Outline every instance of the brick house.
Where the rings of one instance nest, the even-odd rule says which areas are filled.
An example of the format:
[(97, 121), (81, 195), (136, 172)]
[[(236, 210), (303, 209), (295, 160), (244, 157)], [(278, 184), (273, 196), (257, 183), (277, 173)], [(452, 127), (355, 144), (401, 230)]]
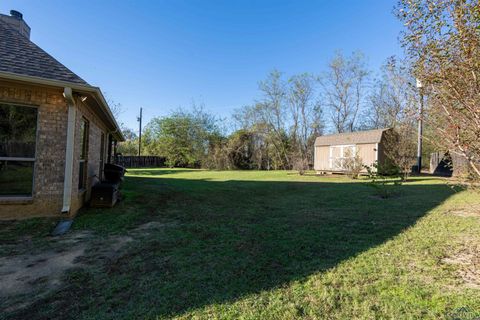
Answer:
[(89, 200), (91, 188), (102, 176), (103, 163), (112, 162), (115, 151), (116, 141), (123, 141), (123, 136), (99, 88), (91, 86), (36, 45), (30, 41), (30, 28), (24, 21), (21, 13), (11, 10), (11, 16), (0, 14), (0, 219), (8, 219), (38, 216), (73, 216)]

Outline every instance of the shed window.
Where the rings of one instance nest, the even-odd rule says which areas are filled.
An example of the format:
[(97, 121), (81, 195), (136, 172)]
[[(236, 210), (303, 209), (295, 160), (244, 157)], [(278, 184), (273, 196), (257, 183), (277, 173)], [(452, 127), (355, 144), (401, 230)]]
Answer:
[(37, 129), (37, 108), (33, 107), (0, 103), (0, 196), (32, 196), (33, 192), (33, 184)]
[(344, 167), (345, 159), (355, 157), (356, 150), (356, 146), (354, 145), (339, 145), (337, 146), (330, 146), (330, 168), (336, 170), (344, 170)]
[(79, 177), (78, 190), (82, 190), (86, 188), (87, 173), (88, 163), (88, 156), (89, 134), (89, 121), (83, 118), (80, 125), (80, 139), (81, 137), (80, 146), (79, 172)]

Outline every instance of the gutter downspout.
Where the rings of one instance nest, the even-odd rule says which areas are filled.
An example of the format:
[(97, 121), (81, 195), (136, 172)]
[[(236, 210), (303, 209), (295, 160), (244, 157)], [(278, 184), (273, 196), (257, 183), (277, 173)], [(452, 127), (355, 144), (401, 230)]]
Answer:
[(72, 88), (65, 86), (63, 94), (67, 102), (68, 107), (67, 130), (66, 152), (65, 157), (65, 168), (64, 181), (63, 200), (62, 213), (69, 213), (70, 211), (72, 190), (73, 162), (74, 150), (74, 140), (76, 112), (76, 108), (75, 103), (72, 92)]

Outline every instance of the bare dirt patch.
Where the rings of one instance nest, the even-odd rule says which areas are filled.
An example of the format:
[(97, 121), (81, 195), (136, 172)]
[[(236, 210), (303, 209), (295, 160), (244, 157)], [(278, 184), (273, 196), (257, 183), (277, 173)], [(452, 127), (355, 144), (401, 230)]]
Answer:
[[(91, 268), (103, 268), (107, 271), (125, 268), (123, 261), (136, 252), (129, 251), (129, 245), (137, 241), (142, 241), (151, 234), (162, 231), (171, 226), (175, 226), (177, 222), (168, 222), (150, 221), (120, 235), (102, 236), (89, 231), (74, 231), (59, 237), (42, 237), (40, 242), (25, 241), (22, 236), (2, 245), (5, 256), (0, 257), (0, 309), (9, 312), (16, 312), (39, 303), (52, 292), (65, 290), (69, 287), (68, 278), (68, 272), (75, 270), (87, 270)], [(140, 267), (150, 272), (154, 269), (147, 262)]]
[(44, 289), (50, 290), (56, 288), (61, 282), (61, 277), (64, 271), (75, 266), (77, 258), (84, 254), (85, 246), (78, 246), (69, 250), (59, 252), (53, 251), (49, 251), (34, 255), (27, 254), (10, 257), (6, 257), (0, 258), (0, 297), (5, 297), (13, 295), (28, 293), (36, 289), (40, 286)]
[(154, 221), (150, 221), (139, 225), (135, 228), (130, 230), (128, 234), (130, 236), (137, 240), (142, 239), (148, 238), (151, 234), (160, 234), (169, 229), (178, 225), (178, 221), (170, 221), (166, 222)]
[(111, 238), (110, 239), (110, 249), (116, 252), (117, 252), (123, 248), (129, 243), (135, 240), (134, 239), (134, 238), (130, 236), (116, 236)]
[[(72, 268), (80, 266), (79, 258), (84, 255), (87, 243), (94, 235), (90, 232), (86, 231), (80, 232), (73, 232), (62, 237), (48, 237), (45, 242), (46, 248), (39, 250), (35, 250), (35, 253), (25, 253), (7, 256), (0, 258), (0, 297), (7, 297), (22, 294), (30, 293), (34, 291), (39, 292), (51, 290), (58, 288), (61, 284), (61, 280), (65, 271)], [(22, 241), (17, 243), (18, 247), (26, 244)]]
[[(90, 264), (102, 263), (114, 256), (122, 255), (122, 249), (130, 242), (135, 240), (129, 236), (113, 236), (100, 240), (92, 233), (88, 231), (70, 232), (63, 237), (49, 237), (46, 241), (46, 248), (34, 254), (27, 253), (16, 255), (11, 255), (0, 258), (0, 302), (0, 309), (4, 307), (10, 311), (26, 307), (50, 292), (54, 290), (59, 290), (67, 284), (63, 283), (65, 273), (69, 270), (76, 268), (86, 268)], [(20, 297), (29, 296), (28, 300)]]
[(456, 208), (447, 212), (450, 214), (455, 215), (461, 217), (480, 217), (480, 204), (476, 204), (478, 205), (470, 205), (459, 208)]
[(161, 229), (167, 227), (176, 225), (176, 222), (162, 223), (158, 221), (151, 221), (140, 225), (140, 226), (134, 229), (134, 231), (148, 231)]
[(456, 272), (459, 278), (464, 282), (465, 286), (471, 288), (480, 289), (480, 241), (468, 241), (464, 247), (448, 257), (444, 258), (443, 262), (447, 264), (453, 265), (457, 268)]

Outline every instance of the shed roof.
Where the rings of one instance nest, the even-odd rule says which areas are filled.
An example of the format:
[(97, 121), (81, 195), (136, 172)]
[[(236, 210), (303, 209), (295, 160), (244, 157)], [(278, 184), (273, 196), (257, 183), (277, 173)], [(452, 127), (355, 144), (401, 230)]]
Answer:
[(27, 38), (12, 28), (5, 22), (0, 19), (0, 71), (23, 75), (32, 76), (53, 80), (62, 81), (79, 84), (88, 85), (86, 81), (81, 78), (70, 70)]
[(379, 129), (363, 131), (353, 132), (334, 134), (317, 137), (315, 141), (315, 146), (341, 145), (352, 144), (380, 143), (383, 133), (390, 128), (385, 128), (383, 129)]

